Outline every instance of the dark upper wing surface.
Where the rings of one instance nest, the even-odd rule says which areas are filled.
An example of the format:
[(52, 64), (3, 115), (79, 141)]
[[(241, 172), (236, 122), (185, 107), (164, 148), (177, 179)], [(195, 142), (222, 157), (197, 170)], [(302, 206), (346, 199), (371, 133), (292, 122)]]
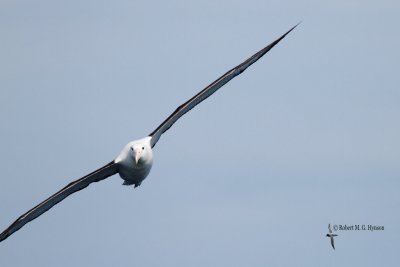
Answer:
[(85, 188), (91, 183), (100, 181), (113, 175), (118, 172), (118, 166), (113, 161), (99, 169), (69, 184), (59, 191), (36, 206), (22, 215), (13, 223), (5, 230), (0, 234), (0, 242), (4, 240), (24, 226), (27, 223), (33, 220), (41, 215), (58, 203), (70, 195), (76, 192)]
[(292, 28), (276, 40), (259, 51), (243, 62), (237, 66), (228, 71), (215, 81), (209, 85), (193, 97), (183, 104), (178, 107), (170, 116), (151, 133), (148, 135), (152, 137), (151, 141), (151, 145), (153, 148), (163, 133), (165, 132), (182, 116), (198, 104), (210, 96), (214, 93), (220, 88), (227, 83), (232, 79), (240, 74), (264, 55), (278, 43), (298, 25), (298, 24)]

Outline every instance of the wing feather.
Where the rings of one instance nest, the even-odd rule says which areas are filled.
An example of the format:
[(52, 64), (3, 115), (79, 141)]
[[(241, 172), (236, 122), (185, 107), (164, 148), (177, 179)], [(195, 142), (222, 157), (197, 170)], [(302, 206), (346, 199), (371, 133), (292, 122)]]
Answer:
[(4, 240), (24, 226), (27, 223), (33, 220), (41, 215), (58, 203), (70, 195), (74, 193), (87, 187), (91, 183), (100, 181), (109, 177), (117, 173), (118, 171), (118, 165), (113, 161), (99, 169), (77, 180), (70, 183), (62, 189), (45, 200), (39, 204), (22, 215), (13, 223), (5, 230), (0, 234), (0, 242)]
[(217, 91), (220, 88), (227, 83), (232, 79), (240, 74), (264, 55), (278, 43), (298, 25), (297, 24), (279, 38), (259, 51), (243, 62), (237, 66), (228, 71), (215, 81), (209, 85), (193, 97), (183, 104), (178, 107), (169, 117), (156, 128), (153, 132), (148, 135), (152, 137), (151, 142), (151, 147), (154, 147), (157, 142), (163, 133), (167, 131), (178, 119), (197, 105)]

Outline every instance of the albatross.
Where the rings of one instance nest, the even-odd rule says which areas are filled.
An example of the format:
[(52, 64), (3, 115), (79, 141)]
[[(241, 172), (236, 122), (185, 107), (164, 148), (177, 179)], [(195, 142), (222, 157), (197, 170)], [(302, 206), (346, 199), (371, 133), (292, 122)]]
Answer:
[(135, 188), (139, 186), (148, 175), (151, 169), (153, 162), (153, 149), (163, 133), (164, 133), (181, 117), (197, 105), (213, 94), (232, 79), (240, 74), (257, 61), (278, 43), (298, 25), (297, 24), (277, 39), (260, 50), (240, 64), (231, 69), (180, 106), (153, 131), (147, 137), (129, 142), (122, 150), (116, 158), (109, 163), (85, 176), (70, 183), (59, 191), (17, 218), (11, 225), (0, 234), (0, 242), (4, 240), (17, 231), (29, 222), (35, 219), (63, 200), (70, 195), (85, 188), (90, 184), (94, 182), (98, 182), (118, 173), (120, 177), (124, 180), (123, 185), (134, 185)]
[(333, 234), (330, 224), (329, 223), (328, 228), (329, 233), (325, 235), (327, 236), (325, 237), (329, 237), (330, 239), (331, 245), (334, 250), (335, 250), (334, 241), (334, 237), (339, 235), (335, 234)]

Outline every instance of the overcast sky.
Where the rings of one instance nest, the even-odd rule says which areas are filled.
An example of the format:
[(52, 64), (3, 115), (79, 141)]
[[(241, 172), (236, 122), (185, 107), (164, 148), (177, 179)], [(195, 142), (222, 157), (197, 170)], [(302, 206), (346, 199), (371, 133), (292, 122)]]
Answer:
[[(154, 150), (154, 165), (150, 174), (139, 188), (123, 186), (118, 174), (71, 196), (0, 244), (1, 266), (333, 266), (392, 266), (398, 263), (400, 166), (400, 51), (400, 3), (394, 0), (276, 1), (255, 0), (153, 1), (21, 1), (2, 0), (0, 4), (0, 161), (0, 231), (4, 229), (19, 216), (70, 182), (112, 161), (126, 143), (149, 134), (178, 106), (221, 75), (301, 21), (300, 25), (264, 57), (210, 98), (180, 119), (160, 140)], [(384, 231), (339, 231), (334, 252), (326, 236), (328, 223), (339, 225), (384, 225)]]

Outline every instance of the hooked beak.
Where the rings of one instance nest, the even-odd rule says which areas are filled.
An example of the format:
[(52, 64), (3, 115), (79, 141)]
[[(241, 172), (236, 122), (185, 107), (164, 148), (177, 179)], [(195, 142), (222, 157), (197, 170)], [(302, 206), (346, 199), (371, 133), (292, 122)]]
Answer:
[(140, 149), (136, 149), (134, 150), (135, 154), (135, 160), (136, 164), (137, 164), (141, 156), (141, 150)]

